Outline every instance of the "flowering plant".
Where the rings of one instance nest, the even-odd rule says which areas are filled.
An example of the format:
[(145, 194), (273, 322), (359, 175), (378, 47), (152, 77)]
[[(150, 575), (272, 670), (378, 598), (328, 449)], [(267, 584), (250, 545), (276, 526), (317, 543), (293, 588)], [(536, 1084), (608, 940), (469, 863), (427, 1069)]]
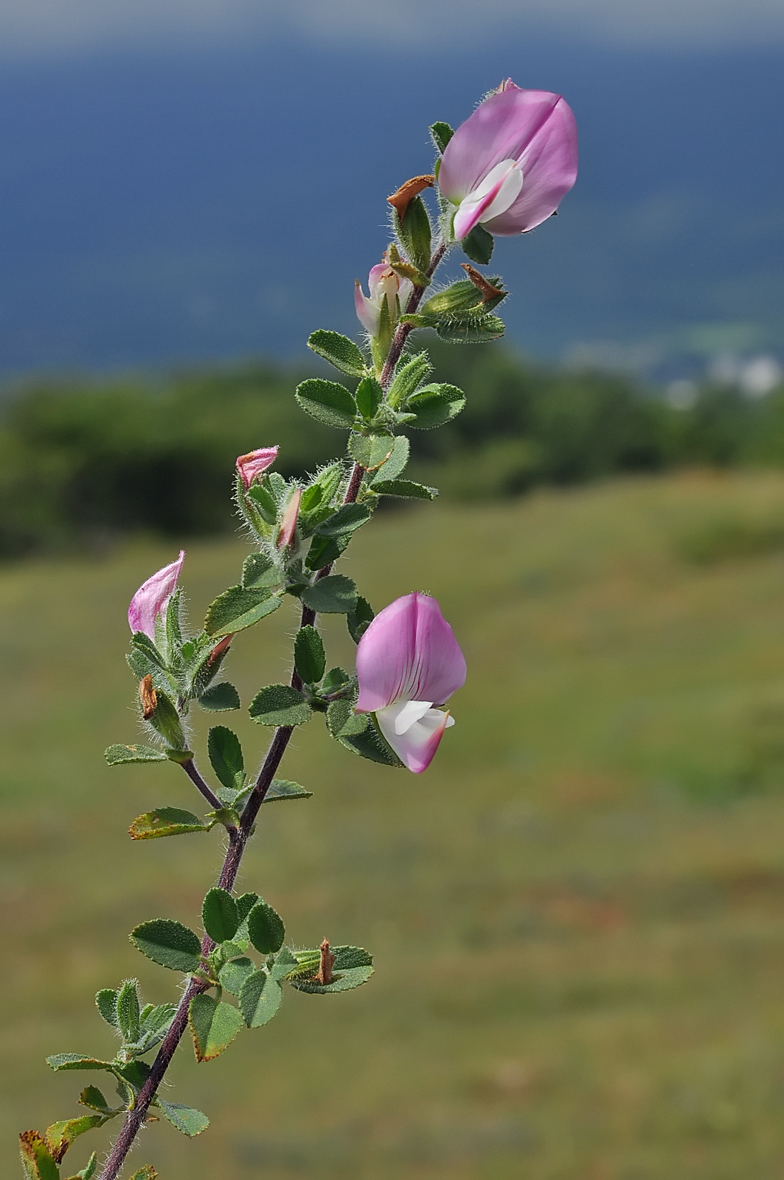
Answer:
[[(97, 992), (97, 1009), (121, 1042), (111, 1061), (80, 1052), (58, 1053), (47, 1059), (53, 1071), (86, 1071), (114, 1087), (115, 1097), (92, 1083), (82, 1088), (78, 1102), (89, 1112), (19, 1136), (26, 1180), (60, 1180), (63, 1159), (77, 1137), (118, 1118), (122, 1128), (102, 1166), (96, 1153), (69, 1180), (116, 1180), (143, 1124), (161, 1116), (186, 1137), (198, 1135), (210, 1124), (205, 1114), (161, 1095), (161, 1082), (188, 1027), (199, 1063), (219, 1057), (243, 1029), (257, 1029), (275, 1017), (287, 986), (304, 993), (337, 994), (364, 984), (373, 972), (372, 957), (364, 948), (323, 941), (319, 947), (298, 950), (288, 944), (282, 916), (256, 892), (235, 893), (238, 869), (264, 803), (307, 799), (311, 791), (276, 775), (295, 728), (322, 714), (328, 734), (356, 756), (418, 774), (426, 770), (453, 719), (446, 705), (467, 677), (464, 656), (434, 597), (413, 590), (376, 613), (349, 577), (333, 572), (333, 567), (385, 497), (430, 501), (438, 492), (404, 476), (410, 449), (405, 430), (443, 427), (463, 409), (466, 398), (459, 388), (434, 381), (427, 351), (411, 346), (412, 332), (427, 327), (452, 343), (481, 342), (504, 334), (495, 310), (507, 294), (498, 276), (486, 276), (470, 263), (488, 264), (495, 234), (525, 233), (551, 215), (577, 175), (574, 118), (562, 97), (521, 89), (507, 80), (455, 132), (444, 122), (430, 128), (437, 154), (434, 175), (413, 177), (389, 198), (392, 233), (382, 261), (371, 268), (367, 295), (356, 285), (355, 307), (366, 336), (361, 345), (330, 329), (313, 332), (307, 345), (349, 381), (304, 380), (294, 393), (299, 406), (319, 422), (348, 433), (346, 449), (333, 463), (302, 479), (285, 479), (274, 470), (278, 447), (266, 445), (236, 459), (235, 500), (252, 545), (237, 582), (212, 601), (197, 634), (185, 628), (181, 577), (185, 554), (145, 580), (133, 596), (127, 613), (132, 635), (127, 661), (138, 686), (138, 716), (146, 742), (109, 746), (108, 763), (178, 763), (210, 808), (204, 815), (164, 805), (133, 819), (129, 835), (138, 841), (222, 831), (226, 855), (217, 883), (204, 895), (200, 932), (164, 916), (140, 922), (129, 935), (134, 946), (151, 961), (184, 977), (179, 1002), (142, 1005), (134, 978)], [(300, 612), (289, 682), (261, 687), (248, 705), (251, 718), (272, 732), (259, 772), (251, 776), (239, 739), (226, 725), (213, 725), (207, 737), (212, 782), (196, 764), (190, 739), (194, 707), (212, 713), (240, 709), (239, 692), (222, 674), (235, 637), (292, 601)], [(317, 619), (320, 614), (343, 615), (357, 648), (355, 671), (329, 666)], [(435, 291), (432, 280), (449, 250), (459, 246), (471, 261), (462, 264), (467, 276)], [(432, 217), (423, 194), (435, 187), (439, 209)], [(156, 1170), (146, 1164), (130, 1180), (154, 1180)]]

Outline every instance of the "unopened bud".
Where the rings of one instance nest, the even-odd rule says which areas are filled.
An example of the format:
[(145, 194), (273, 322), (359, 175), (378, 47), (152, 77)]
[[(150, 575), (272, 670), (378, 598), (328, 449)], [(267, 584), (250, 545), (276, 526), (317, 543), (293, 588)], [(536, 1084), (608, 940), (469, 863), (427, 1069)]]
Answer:
[(302, 492), (302, 488), (296, 488), (290, 498), (284, 511), (277, 540), (277, 547), (281, 550), (291, 545), (294, 539)]
[(207, 661), (208, 666), (212, 665), (226, 650), (229, 646), (234, 636), (234, 633), (230, 633), (220, 639), (220, 640), (212, 650)]

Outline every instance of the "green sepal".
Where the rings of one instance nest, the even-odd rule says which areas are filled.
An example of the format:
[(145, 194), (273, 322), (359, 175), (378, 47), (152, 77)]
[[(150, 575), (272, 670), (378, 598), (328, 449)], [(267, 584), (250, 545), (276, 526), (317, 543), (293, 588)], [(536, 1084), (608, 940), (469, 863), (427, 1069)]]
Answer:
[(209, 1061), (221, 1054), (235, 1038), (244, 1024), (242, 1015), (238, 1009), (207, 994), (198, 994), (192, 998), (189, 1008), (189, 1022), (193, 1038), (196, 1057), (199, 1062)]
[(245, 784), (245, 774), (243, 753), (239, 739), (233, 731), (223, 726), (211, 727), (208, 734), (208, 756), (214, 771), (221, 784), (228, 790), (233, 792), (242, 790)]
[(255, 965), (251, 959), (241, 956), (226, 962), (220, 970), (219, 979), (221, 986), (235, 996), (239, 996), (243, 984), (246, 978), (256, 970)]
[(351, 700), (341, 699), (331, 703), (328, 709), (326, 718), (328, 730), (332, 736), (348, 749), (362, 757), (378, 763), (402, 768), (403, 764), (385, 741), (369, 714), (355, 714)]
[(327, 361), (340, 371), (350, 376), (357, 377), (362, 377), (365, 371), (364, 359), (360, 350), (355, 343), (345, 336), (337, 332), (326, 330), (315, 330), (308, 338), (307, 345), (312, 351)]
[(411, 262), (423, 273), (427, 272), (431, 259), (431, 240), (432, 234), (430, 222), (425, 204), (420, 196), (415, 196), (409, 203), (402, 220), (395, 212), (394, 217), (395, 228), (400, 243)]
[(260, 724), (271, 726), (294, 726), (306, 723), (312, 715), (310, 706), (300, 692), (290, 685), (268, 685), (259, 691), (251, 703), (248, 710), (251, 717)]
[(188, 749), (166, 748), (165, 752), (167, 760), (172, 761), (178, 764), (183, 765), (193, 759), (193, 752)]
[[(252, 507), (256, 512), (262, 526), (270, 526), (276, 524), (278, 512), (278, 503), (271, 490), (269, 477), (265, 475), (259, 482), (255, 482), (244, 494), (246, 500), (250, 500)], [(263, 528), (264, 533), (269, 531)]]
[(105, 759), (110, 766), (131, 763), (142, 763), (168, 761), (167, 755), (163, 752), (147, 745), (126, 745), (116, 744), (108, 747), (105, 752)]
[(205, 620), (204, 627), (207, 634), (212, 637), (216, 637), (237, 632), (247, 628), (278, 609), (282, 601), (280, 597), (272, 594), (268, 587), (255, 587), (247, 588), (238, 585), (230, 588), (217, 597), (209, 607)]
[(341, 384), (321, 379), (308, 379), (298, 386), (295, 393), (296, 400), (300, 407), (312, 417), (323, 424), (341, 429), (350, 429), (353, 425), (356, 417), (357, 409), (353, 396), (346, 387)]
[(282, 999), (282, 990), (279, 982), (261, 969), (249, 975), (243, 983), (239, 996), (239, 1005), (248, 1029), (261, 1027), (274, 1017), (280, 1006)]
[(357, 596), (356, 586), (353, 580), (343, 575), (330, 575), (319, 580), (304, 590), (301, 597), (303, 602), (318, 613), (347, 613), (355, 608)]
[(243, 562), (242, 585), (243, 589), (267, 588), (279, 585), (282, 580), (282, 575), (272, 558), (267, 553), (250, 553)]
[(397, 480), (392, 479), (375, 482), (373, 488), (375, 494), (432, 501), (438, 494), (438, 489), (408, 480)]
[(176, 707), (168, 694), (157, 688), (156, 693), (156, 707), (147, 722), (152, 726), (170, 747), (179, 751), (185, 747), (185, 738), (180, 717)]
[(285, 927), (281, 918), (271, 905), (260, 899), (254, 906), (247, 917), (247, 929), (250, 940), (254, 947), (262, 954), (276, 953), (282, 945), (285, 937)]
[(227, 681), (223, 681), (206, 689), (197, 699), (199, 706), (209, 712), (235, 710), (241, 708), (241, 703), (238, 691), (234, 685)]
[(179, 1104), (168, 1103), (156, 1095), (155, 1105), (159, 1108), (166, 1119), (180, 1132), (190, 1138), (197, 1136), (209, 1127), (210, 1121), (208, 1117), (198, 1110)]
[(300, 519), (308, 519), (312, 513), (329, 508), (339, 488), (344, 476), (343, 465), (339, 462), (335, 462), (321, 470), (311, 484), (303, 490), (300, 506)]
[(240, 817), (236, 809), (231, 806), (224, 806), (207, 813), (205, 818), (212, 820), (216, 824), (220, 823), (228, 828), (235, 828), (239, 825)]
[(299, 629), (295, 639), (294, 650), (295, 669), (305, 684), (316, 684), (321, 681), (326, 669), (326, 658), (323, 642), (319, 633), (313, 626), (308, 625)]
[(166, 807), (153, 810), (137, 817), (129, 827), (131, 838), (137, 840), (150, 839), (208, 831), (213, 827), (213, 823), (206, 823), (198, 816), (188, 811), (177, 808)]
[(276, 801), (295, 799), (302, 799), (312, 797), (313, 793), (296, 783), (288, 780), (277, 779), (273, 779), (263, 801), (265, 803)]
[(138, 994), (138, 982), (135, 978), (124, 981), (117, 993), (116, 1008), (117, 1024), (125, 1042), (135, 1043), (138, 1039), (140, 1032), (140, 1008)]
[(166, 661), (153, 640), (145, 632), (134, 632), (131, 639), (131, 646), (137, 651), (142, 654), (151, 665), (161, 670), (166, 671), (167, 667)]
[(395, 408), (406, 401), (407, 399), (432, 372), (432, 366), (427, 352), (420, 352), (412, 356), (398, 366), (387, 395), (387, 402), (390, 407)]
[(359, 383), (354, 395), (358, 412), (367, 422), (371, 422), (375, 416), (383, 400), (384, 395), (381, 385), (374, 376), (365, 376)]
[(349, 440), (349, 450), (352, 457), (357, 463), (367, 471), (375, 470), (388, 460), (392, 453), (394, 447), (395, 439), (390, 436), (381, 436), (352, 434)]
[(95, 999), (96, 1006), (101, 1016), (110, 1027), (117, 1028), (118, 1026), (116, 1006), (117, 1002), (117, 990), (107, 988), (99, 990), (96, 994)]
[(154, 962), (169, 969), (186, 973), (191, 973), (199, 967), (201, 947), (199, 938), (191, 929), (176, 921), (169, 919), (154, 919), (138, 925), (131, 933), (130, 939), (139, 951)]
[(202, 918), (205, 931), (210, 938), (218, 944), (231, 941), (239, 928), (240, 922), (236, 901), (229, 892), (219, 887), (209, 889), (204, 899), (202, 909)]
[(441, 121), (436, 121), (429, 129), (432, 141), (437, 151), (442, 154), (455, 132), (449, 124)]
[[(410, 396), (406, 404), (406, 410), (416, 415), (410, 424), (413, 428), (429, 430), (442, 426), (455, 418), (465, 407), (466, 397), (463, 391), (454, 386), (446, 384), (432, 384), (423, 387)], [(373, 490), (377, 491), (377, 485), (374, 480)]]
[(59, 1180), (60, 1176), (59, 1169), (48, 1149), (46, 1142), (38, 1132), (32, 1130), (23, 1133), (19, 1136), (21, 1161), (25, 1174), (26, 1180)]
[(301, 991), (319, 994), (328, 994), (351, 990), (367, 982), (373, 973), (372, 956), (363, 948), (351, 946), (339, 946), (331, 948), (334, 957), (333, 980), (328, 984), (323, 984), (314, 979), (295, 977), (291, 979), (291, 985)]
[(464, 343), (482, 343), (503, 337), (505, 330), (505, 325), (499, 317), (491, 314), (486, 314), (475, 319), (468, 319), (460, 322), (445, 319), (440, 321), (435, 325), (437, 333), (445, 342), (457, 344)]
[(477, 224), (466, 237), (461, 240), (460, 245), (463, 251), (469, 259), (481, 265), (488, 265), (492, 257), (494, 246), (494, 237), (481, 224)]
[(349, 632), (354, 642), (357, 644), (375, 616), (374, 612), (369, 602), (364, 597), (358, 596), (355, 609), (347, 614), (347, 624)]

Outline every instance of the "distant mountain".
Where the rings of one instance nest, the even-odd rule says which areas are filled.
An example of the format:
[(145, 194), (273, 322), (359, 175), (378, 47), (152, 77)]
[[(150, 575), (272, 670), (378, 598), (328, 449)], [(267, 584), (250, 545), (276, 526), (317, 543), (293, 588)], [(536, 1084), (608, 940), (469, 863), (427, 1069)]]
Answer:
[(95, 57), (5, 67), (0, 82), (0, 372), (135, 367), (254, 354), (295, 355), (317, 325), (353, 332), (352, 284), (364, 276), (384, 244), (385, 198), (405, 177), (431, 168), (426, 124), (438, 118), (459, 123), (484, 91), (509, 74), (520, 84), (562, 91), (576, 111), (581, 134), (581, 177), (556, 218), (522, 240), (500, 241), (493, 262), (513, 288), (506, 315), (510, 340), (535, 355), (630, 363), (651, 373), (681, 375), (720, 351), (784, 353), (784, 133), (784, 52), (779, 48), (692, 56), (538, 42), (448, 54), (431, 63), (414, 52), (321, 51), (283, 42), (247, 52)]

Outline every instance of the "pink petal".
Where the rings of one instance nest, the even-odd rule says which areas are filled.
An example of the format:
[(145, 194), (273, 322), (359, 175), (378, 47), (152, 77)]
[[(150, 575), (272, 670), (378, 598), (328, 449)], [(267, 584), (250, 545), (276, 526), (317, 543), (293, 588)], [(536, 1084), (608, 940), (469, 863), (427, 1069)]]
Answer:
[(289, 500), (284, 511), (277, 540), (277, 549), (282, 549), (292, 544), (294, 538), (302, 493), (302, 488), (296, 488)]
[(461, 240), (479, 223), (485, 223), (496, 213), (504, 212), (514, 202), (524, 183), (522, 171), (513, 160), (499, 162), (472, 193), (462, 201), (455, 216), (453, 226), (455, 238)]
[(386, 715), (387, 710), (383, 710), (375, 715), (382, 733), (389, 744), (407, 768), (414, 773), (421, 773), (428, 767), (436, 752), (446, 729), (453, 721), (448, 712), (431, 708), (402, 734), (397, 733), (397, 728)]
[(134, 595), (129, 606), (128, 620), (131, 631), (135, 633), (141, 631), (154, 641), (155, 635), (155, 621), (164, 608), (176, 588), (186, 552), (182, 549), (177, 560), (161, 569), (144, 582)]
[(380, 314), (378, 309), (373, 302), (364, 295), (360, 283), (356, 279), (355, 286), (355, 308), (357, 316), (365, 330), (372, 336), (376, 335), (378, 330)]
[(357, 672), (360, 689), (357, 710), (361, 712), (376, 712), (397, 701), (425, 701), (441, 704), (465, 682), (466, 672), (465, 660), (449, 624), (444, 620), (436, 599), (415, 591), (393, 602), (376, 616), (360, 640), (357, 652)]
[(254, 479), (268, 468), (277, 458), (279, 449), (277, 445), (272, 447), (259, 449), (238, 457), (236, 461), (236, 466), (241, 478), (243, 485), (246, 490), (250, 487)]

